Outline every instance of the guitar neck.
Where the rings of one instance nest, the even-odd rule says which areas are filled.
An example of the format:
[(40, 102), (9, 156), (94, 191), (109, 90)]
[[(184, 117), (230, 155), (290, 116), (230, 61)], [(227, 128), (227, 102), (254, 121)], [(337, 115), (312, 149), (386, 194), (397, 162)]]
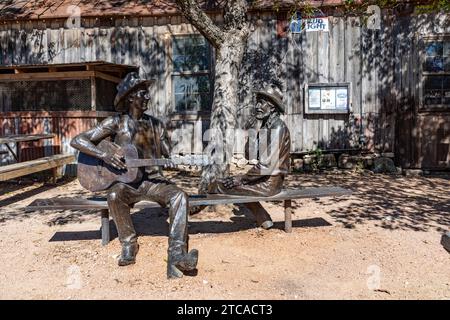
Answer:
[(127, 167), (133, 168), (151, 166), (164, 166), (172, 163), (173, 162), (169, 159), (128, 159), (126, 162)]

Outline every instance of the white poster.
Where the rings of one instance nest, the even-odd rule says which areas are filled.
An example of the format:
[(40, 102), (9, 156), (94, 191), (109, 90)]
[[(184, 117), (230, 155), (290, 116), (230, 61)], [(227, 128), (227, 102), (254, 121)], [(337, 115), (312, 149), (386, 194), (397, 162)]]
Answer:
[(309, 108), (312, 109), (320, 109), (321, 107), (321, 92), (320, 88), (316, 88), (312, 89), (309, 89)]
[(348, 93), (347, 88), (340, 88), (336, 90), (336, 109), (347, 109), (348, 107)]
[(321, 92), (321, 109), (328, 109), (328, 110), (332, 109), (332, 110), (336, 109), (336, 90), (332, 88), (331, 89), (327, 88), (323, 88)]

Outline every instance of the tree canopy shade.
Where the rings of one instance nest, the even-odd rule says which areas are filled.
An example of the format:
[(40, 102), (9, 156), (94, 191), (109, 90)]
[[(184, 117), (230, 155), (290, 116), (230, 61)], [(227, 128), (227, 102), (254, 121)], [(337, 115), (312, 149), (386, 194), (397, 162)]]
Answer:
[[(179, 11), (175, 0), (132, 0), (128, 1), (118, 0), (80, 0), (76, 1), (70, 0), (2, 0), (0, 3), (0, 20), (36, 20), (66, 18), (71, 15), (70, 6), (74, 5), (79, 6), (81, 17), (105, 17), (146, 16), (177, 15)], [(297, 8), (332, 7), (340, 6), (348, 8), (350, 11), (357, 7), (375, 4), (381, 7), (390, 7), (405, 4), (420, 4), (423, 10), (450, 10), (450, 0), (374, 0), (370, 1), (356, 0), (253, 0), (249, 2), (249, 10), (288, 10)], [(198, 0), (199, 7), (205, 11), (218, 11), (222, 9), (227, 0), (208, 1)]]

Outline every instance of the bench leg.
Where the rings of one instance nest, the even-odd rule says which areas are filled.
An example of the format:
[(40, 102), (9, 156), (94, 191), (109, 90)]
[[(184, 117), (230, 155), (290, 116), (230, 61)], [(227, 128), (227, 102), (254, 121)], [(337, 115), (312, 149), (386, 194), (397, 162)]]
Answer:
[(104, 209), (102, 210), (101, 211), (101, 229), (102, 241), (102, 245), (105, 246), (110, 242), (110, 235), (109, 216), (109, 211), (108, 209)]
[(285, 222), (285, 232), (287, 233), (291, 233), (292, 231), (292, 201), (290, 200), (284, 200), (284, 204)]
[(58, 171), (58, 167), (54, 167), (53, 169), (52, 167), (52, 171), (53, 179), (52, 180), (53, 184), (56, 184), (57, 180)]

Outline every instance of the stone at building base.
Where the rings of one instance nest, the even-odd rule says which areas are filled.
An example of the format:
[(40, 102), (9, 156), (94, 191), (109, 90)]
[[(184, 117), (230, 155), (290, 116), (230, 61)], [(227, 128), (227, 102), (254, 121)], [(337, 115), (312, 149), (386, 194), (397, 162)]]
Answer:
[(304, 165), (308, 165), (313, 164), (311, 163), (315, 160), (315, 156), (311, 155), (305, 155), (303, 158)]
[(325, 154), (321, 156), (321, 161), (320, 161), (323, 166), (327, 168), (332, 168), (337, 166), (337, 164), (336, 159), (334, 154)]
[(369, 169), (373, 168), (374, 164), (374, 157), (372, 156), (365, 156), (361, 159), (363, 160), (364, 168)]
[(295, 172), (299, 172), (303, 171), (303, 159), (294, 159), (293, 162), (293, 171)]
[(419, 169), (405, 169), (404, 168), (403, 173), (406, 177), (414, 177), (421, 176), (423, 175), (423, 171)]
[(449, 231), (442, 235), (441, 241), (441, 245), (450, 253), (450, 231)]
[(338, 167), (342, 169), (353, 169), (357, 168), (360, 163), (362, 164), (362, 158), (358, 156), (351, 156), (347, 154), (342, 154), (339, 156), (338, 163)]
[(397, 173), (397, 169), (392, 159), (385, 157), (381, 157), (374, 160), (374, 167), (373, 172), (376, 173), (382, 173), (395, 174)]
[(310, 172), (314, 170), (314, 165), (316, 162), (316, 156), (312, 155), (305, 155), (303, 158), (303, 170), (306, 172)]
[(382, 158), (383, 157), (390, 158), (392, 159), (395, 158), (395, 154), (392, 152), (384, 152), (386, 153), (381, 153)]

